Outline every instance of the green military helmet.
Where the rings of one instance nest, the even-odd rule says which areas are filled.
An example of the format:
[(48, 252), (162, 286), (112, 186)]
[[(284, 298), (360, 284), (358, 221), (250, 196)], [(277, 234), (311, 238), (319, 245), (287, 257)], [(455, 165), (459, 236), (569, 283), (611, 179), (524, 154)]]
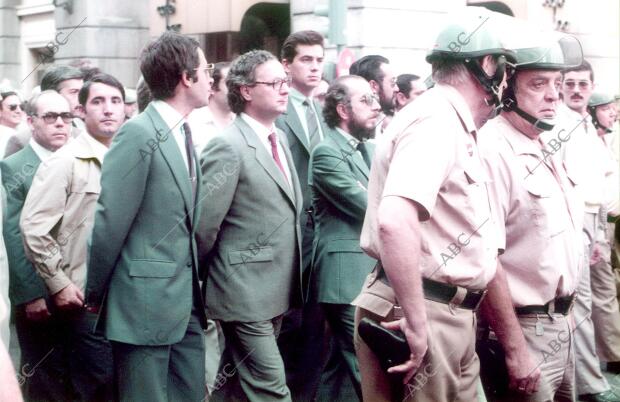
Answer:
[(461, 60), (478, 58), (488, 55), (503, 55), (510, 61), (514, 61), (514, 53), (505, 47), (500, 38), (501, 32), (493, 29), (499, 24), (489, 23), (499, 19), (503, 20), (509, 17), (478, 7), (467, 7), (463, 13), (459, 13), (457, 20), (450, 23), (440, 31), (431, 49), (427, 51), (426, 61), (431, 63), (439, 59), (452, 59)]
[(610, 94), (605, 93), (601, 92), (594, 92), (591, 96), (588, 103), (588, 107), (590, 108), (594, 108), (598, 106), (604, 105), (615, 102), (616, 101), (616, 97)]
[(530, 38), (524, 37), (520, 37), (521, 43), (506, 44), (514, 50), (516, 57), (516, 61), (514, 67), (518, 70), (532, 69), (559, 70), (579, 66), (583, 61), (583, 54), (580, 42), (574, 36), (552, 32), (529, 31)]

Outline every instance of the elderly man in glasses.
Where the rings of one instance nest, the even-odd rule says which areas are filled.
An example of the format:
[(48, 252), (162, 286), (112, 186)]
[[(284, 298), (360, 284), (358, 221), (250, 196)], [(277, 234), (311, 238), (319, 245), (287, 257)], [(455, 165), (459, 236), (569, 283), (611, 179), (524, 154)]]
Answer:
[(207, 144), (201, 158), (204, 194), (201, 202), (203, 207), (197, 234), (201, 269), (206, 273), (205, 288), (207, 316), (220, 322), (226, 341), (220, 367), (220, 376), (216, 380), (212, 401), (244, 400), (259, 401), (291, 401), (291, 395), (286, 383), (284, 365), (276, 343), (284, 313), (300, 302), (301, 246), (300, 217), (303, 201), (298, 176), (283, 133), (275, 127), (274, 120), (287, 109), (290, 80), (280, 62), (270, 53), (260, 50), (246, 53), (232, 62), (226, 82), (229, 90), (228, 101), (232, 110), (239, 115), (226, 130)]
[(43, 281), (37, 274), (34, 267), (26, 257), (19, 222), (24, 203), (39, 165), (67, 142), (71, 129), (71, 121), (70, 106), (66, 99), (55, 91), (47, 90), (37, 95), (30, 100), (28, 123), (32, 131), (32, 137), (24, 148), (0, 162), (2, 181), (7, 197), (6, 221), (3, 230), (9, 264), (10, 299), (15, 308), (15, 320), (18, 339), (21, 350), (21, 367), (34, 366), (38, 362), (42, 362), (30, 377), (23, 377), (22, 391), (27, 400), (66, 400), (72, 397), (66, 393), (65, 378), (60, 359), (54, 353), (59, 342), (57, 323), (50, 318), (51, 299)]
[(22, 121), (23, 113), (21, 106), (21, 101), (16, 92), (10, 91), (6, 92), (0, 93), (0, 160), (4, 155), (5, 149), (9, 139), (16, 133), (16, 128), (20, 123)]

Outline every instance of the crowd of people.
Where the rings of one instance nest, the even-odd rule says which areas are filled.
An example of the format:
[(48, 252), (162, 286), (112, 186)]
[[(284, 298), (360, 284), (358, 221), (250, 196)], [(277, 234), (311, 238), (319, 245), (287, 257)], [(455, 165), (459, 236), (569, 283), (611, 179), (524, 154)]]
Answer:
[[(14, 401), (558, 401), (620, 401), (604, 373), (620, 374), (620, 315), (612, 255), (617, 251), (620, 182), (617, 143), (618, 100), (597, 81), (577, 39), (569, 35), (543, 31), (512, 18), (474, 9), (442, 29), (425, 60), (432, 65), (432, 80), (411, 73), (397, 75), (386, 56), (366, 54), (351, 65), (349, 74), (328, 81), (324, 75), (324, 36), (311, 30), (293, 32), (284, 41), (279, 58), (264, 50), (252, 50), (229, 62), (211, 63), (195, 39), (168, 31), (146, 45), (139, 56), (141, 75), (135, 90), (126, 88), (113, 76), (92, 66), (51, 65), (28, 102), (15, 90), (0, 94), (0, 141), (3, 224), (0, 255), (0, 400)], [(14, 368), (8, 357), (10, 316), (22, 357)]]

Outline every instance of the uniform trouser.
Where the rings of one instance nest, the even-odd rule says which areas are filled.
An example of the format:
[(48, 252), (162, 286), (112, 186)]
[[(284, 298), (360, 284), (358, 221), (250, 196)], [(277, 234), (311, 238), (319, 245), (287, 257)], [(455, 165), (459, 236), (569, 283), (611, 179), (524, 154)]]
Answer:
[(204, 335), (196, 311), (193, 310), (184, 336), (179, 342), (169, 345), (154, 346), (134, 345), (118, 342), (112, 342), (114, 358), (116, 382), (119, 401), (135, 402), (174, 402), (179, 401), (200, 402), (205, 400), (206, 392), (205, 382)]
[(52, 316), (43, 321), (36, 322), (27, 319), (22, 305), (16, 312), (16, 328), (22, 353), (22, 363), (18, 375), (26, 401), (110, 401), (113, 397), (113, 373), (112, 350), (108, 341), (99, 333), (91, 333), (97, 316), (84, 310), (59, 311), (48, 302)]
[(610, 263), (611, 259), (611, 249), (607, 232), (606, 212), (602, 210), (596, 223), (594, 247), (598, 251), (594, 252), (595, 256), (591, 258), (590, 274), (592, 294), (592, 319), (595, 331), (596, 350), (601, 361), (610, 362), (620, 361), (620, 313), (617, 296), (614, 274)]
[[(531, 357), (536, 365), (541, 371), (541, 377), (539, 389), (536, 393), (529, 395), (511, 389), (505, 398), (495, 398), (494, 401), (513, 402), (537, 402), (576, 401), (575, 378), (575, 363), (573, 337), (574, 322), (571, 316), (566, 317), (555, 313), (552, 318), (544, 314), (538, 315), (528, 315), (518, 317)], [(542, 333), (536, 331), (537, 321), (542, 327)]]
[[(404, 401), (437, 402), (455, 401), (470, 402), (476, 400), (479, 380), (479, 361), (475, 352), (476, 330), (476, 318), (473, 311), (459, 308), (451, 308), (446, 304), (425, 300), (427, 317), (428, 351), (419, 369), (412, 379), (404, 388)], [(389, 375), (383, 371), (377, 358), (364, 342), (359, 337), (356, 330), (354, 341), (361, 372), (363, 400), (377, 402), (394, 400), (391, 393)], [(358, 307), (355, 318), (355, 328), (364, 316), (377, 321), (391, 321), (395, 318), (391, 312), (385, 319)]]
[(291, 401), (291, 395), (286, 383), (284, 365), (276, 343), (282, 320), (282, 315), (273, 319), (256, 322), (220, 322), (225, 338), (225, 347), (220, 364), (220, 368), (210, 402), (220, 401), (224, 402), (245, 401), (255, 402), (272, 401)]
[(574, 332), (576, 367), (576, 386), (578, 394), (591, 394), (603, 392), (609, 389), (609, 385), (600, 369), (598, 355), (596, 354), (594, 329), (591, 315), (592, 311), (592, 302), (590, 278), (589, 256), (594, 237), (594, 230), (598, 219), (597, 214), (586, 213), (584, 219), (584, 262), (573, 311), (576, 327)]
[(213, 320), (207, 320), (207, 327), (205, 330), (205, 366), (206, 382), (210, 395), (213, 391), (214, 384), (218, 373), (221, 355), (224, 347), (223, 333), (219, 324)]
[[(348, 304), (341, 304), (321, 303), (324, 313), (331, 330), (332, 340), (329, 358), (321, 377), (321, 382), (317, 395), (317, 401), (360, 401), (362, 397), (359, 368), (353, 344), (355, 307)], [(349, 376), (350, 382), (343, 381), (342, 374)], [(349, 383), (353, 385), (354, 393), (350, 391)]]

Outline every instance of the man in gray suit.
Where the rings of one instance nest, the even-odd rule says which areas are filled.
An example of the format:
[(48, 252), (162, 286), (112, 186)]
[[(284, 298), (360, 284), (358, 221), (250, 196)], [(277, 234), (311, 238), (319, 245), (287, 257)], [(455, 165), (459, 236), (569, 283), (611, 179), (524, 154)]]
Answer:
[(362, 399), (359, 369), (353, 344), (355, 306), (349, 305), (360, 292), (366, 277), (372, 269), (376, 261), (364, 253), (360, 247), (360, 235), (366, 211), (368, 178), (374, 145), (366, 142), (372, 135), (380, 111), (378, 97), (374, 95), (368, 82), (359, 76), (345, 76), (338, 79), (328, 88), (323, 113), (326, 122), (330, 129), (326, 133), (326, 138), (313, 151), (310, 162), (309, 181), (313, 194), (313, 203), (316, 215), (315, 237), (313, 247), (312, 282), (317, 293), (310, 297), (320, 303), (333, 335), (330, 357), (323, 373), (317, 400), (354, 400), (355, 396), (342, 394), (343, 390), (337, 380), (337, 374), (344, 370), (353, 384), (358, 401)]
[[(302, 257), (303, 275), (306, 279), (310, 273), (312, 244), (314, 235), (312, 211), (312, 196), (308, 182), (308, 165), (312, 149), (323, 139), (326, 128), (321, 117), (322, 110), (318, 102), (313, 99), (313, 92), (320, 83), (323, 71), (324, 57), (323, 36), (315, 31), (308, 30), (295, 32), (287, 37), (282, 47), (281, 55), (283, 66), (292, 80), (288, 103), (285, 113), (278, 117), (275, 123), (286, 135), (295, 167), (297, 171), (303, 197), (303, 210), (301, 222), (302, 236)], [(284, 317), (281, 335), (277, 341), (285, 364), (288, 384), (294, 400), (302, 402), (311, 401), (315, 394), (324, 360), (322, 351), (324, 342), (325, 320), (316, 301), (309, 301), (300, 309), (293, 309)], [(310, 283), (304, 279), (305, 284)]]
[(274, 125), (275, 118), (286, 110), (290, 81), (282, 66), (272, 54), (259, 50), (246, 53), (233, 61), (227, 79), (228, 101), (237, 118), (223, 133), (210, 141), (201, 156), (205, 193), (202, 200), (203, 207), (197, 235), (201, 267), (206, 273), (203, 285), (207, 302), (207, 316), (220, 322), (227, 342), (219, 368), (222, 374), (216, 379), (215, 390), (211, 400), (292, 401), (285, 379), (284, 366), (276, 342), (283, 315), (296, 302), (301, 301), (301, 239), (299, 221), (302, 205), (300, 185), (292, 158), (282, 133)]

